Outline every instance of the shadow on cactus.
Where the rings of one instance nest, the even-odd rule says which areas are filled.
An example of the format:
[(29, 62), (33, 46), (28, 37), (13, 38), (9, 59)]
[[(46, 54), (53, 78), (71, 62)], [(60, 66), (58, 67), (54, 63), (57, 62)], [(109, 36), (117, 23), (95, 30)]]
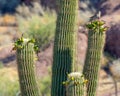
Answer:
[(86, 56), (85, 63), (83, 70), (83, 75), (84, 73), (85, 79), (87, 79), (89, 81), (87, 85), (87, 96), (96, 96), (97, 85), (99, 73), (101, 61), (102, 54), (104, 46), (105, 40), (105, 31), (109, 28), (105, 26), (104, 27), (105, 22), (98, 19), (99, 20), (95, 20), (87, 24), (86, 26), (89, 30), (88, 37), (88, 47)]
[[(67, 78), (67, 73), (70, 73), (72, 69), (72, 65), (70, 65), (73, 59), (71, 56), (71, 54), (70, 49), (66, 48), (68, 49), (60, 49), (55, 51), (57, 51), (54, 57), (55, 58), (54, 61), (55, 62), (59, 65), (53, 65), (52, 72), (53, 70), (52, 74), (54, 73), (54, 76), (52, 75), (52, 84), (53, 82), (52, 88), (52, 92), (55, 92), (53, 93), (58, 94), (58, 96), (62, 96), (59, 94), (63, 94), (61, 95), (63, 96), (64, 93), (65, 95), (65, 88), (62, 84), (62, 82), (66, 80)], [(56, 87), (56, 83), (58, 87), (59, 85), (59, 88)], [(61, 76), (59, 75), (57, 74), (61, 74)]]

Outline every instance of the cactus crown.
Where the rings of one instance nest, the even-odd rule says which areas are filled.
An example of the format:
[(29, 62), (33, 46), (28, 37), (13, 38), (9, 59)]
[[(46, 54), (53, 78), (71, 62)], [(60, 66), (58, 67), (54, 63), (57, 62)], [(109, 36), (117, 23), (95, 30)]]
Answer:
[(25, 45), (29, 43), (33, 43), (34, 45), (34, 49), (37, 53), (38, 50), (38, 46), (34, 44), (36, 43), (34, 42), (36, 42), (34, 38), (32, 39), (27, 39), (29, 38), (26, 39), (22, 37), (20, 38), (16, 41), (15, 40), (14, 46), (12, 50), (22, 49)]
[(64, 82), (62, 83), (65, 85), (66, 89), (66, 95), (64, 96), (84, 96), (85, 90), (85, 86), (83, 86), (87, 83), (86, 80), (85, 80), (83, 75), (79, 72), (73, 72), (69, 74), (68, 73), (67, 80)]
[[(69, 74), (68, 75), (68, 79), (65, 81), (61, 83), (66, 86), (70, 84), (71, 86), (71, 84), (74, 85), (85, 84), (89, 81), (85, 79), (84, 80), (84, 75), (78, 72), (73, 72)], [(76, 77), (77, 78), (80, 76), (81, 79), (83, 79), (83, 82), (76, 81)]]
[[(91, 22), (87, 24), (86, 23), (86, 27), (90, 30), (94, 30), (94, 32), (98, 32), (102, 33), (106, 31), (108, 28), (107, 26), (104, 26), (105, 22), (101, 20), (95, 20)], [(99, 31), (95, 31), (98, 30), (99, 29)]]

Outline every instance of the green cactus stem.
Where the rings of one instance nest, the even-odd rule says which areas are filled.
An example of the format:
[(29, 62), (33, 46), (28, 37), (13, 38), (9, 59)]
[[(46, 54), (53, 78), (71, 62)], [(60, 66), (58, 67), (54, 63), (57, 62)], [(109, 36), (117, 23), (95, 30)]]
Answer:
[(21, 96), (40, 96), (39, 94), (39, 90), (37, 84), (35, 76), (34, 67), (34, 55), (35, 57), (34, 50), (34, 45), (32, 41), (32, 40), (20, 38), (20, 39), (15, 42), (15, 47), (12, 49), (16, 50), (15, 49), (17, 50), (16, 54), (17, 56), (17, 62), (18, 68), (19, 80), (21, 92)]
[(104, 27), (104, 22), (99, 20), (94, 20), (96, 21), (93, 21), (88, 24), (87, 25), (88, 30), (89, 28), (88, 39), (88, 47), (86, 57), (85, 64), (83, 69), (83, 73), (85, 77), (85, 79), (89, 80), (88, 81), (87, 90), (87, 96), (96, 96), (97, 85), (99, 73), (100, 65), (101, 58), (103, 50), (105, 39), (105, 32), (107, 29), (107, 27)]
[(74, 66), (76, 55), (76, 39), (75, 41), (77, 32), (76, 30), (75, 23), (77, 26), (76, 21), (77, 6), (78, 0), (58, 0), (59, 9), (58, 13), (56, 29), (54, 45), (53, 61), (52, 72), (52, 83), (51, 96), (65, 96), (65, 89), (63, 85), (62, 86), (62, 82), (67, 80), (67, 73), (69, 73), (74, 70)]
[(66, 81), (62, 83), (66, 86), (66, 96), (84, 96), (85, 94), (85, 86), (86, 80), (85, 80), (83, 75), (81, 73), (77, 72), (73, 72), (69, 74), (68, 75), (67, 81)]

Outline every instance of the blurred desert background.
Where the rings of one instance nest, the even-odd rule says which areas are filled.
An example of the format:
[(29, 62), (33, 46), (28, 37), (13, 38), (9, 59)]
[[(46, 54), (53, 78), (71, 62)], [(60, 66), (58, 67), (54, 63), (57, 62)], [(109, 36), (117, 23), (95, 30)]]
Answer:
[[(50, 96), (51, 78), (52, 52), (53, 54), (54, 35), (58, 8), (57, 4), (57, 0), (4, 0), (0, 0), (0, 96), (16, 96), (20, 92), (19, 85), (17, 70), (16, 58), (15, 51), (12, 50), (13, 46), (14, 43), (17, 38), (21, 37), (23, 33), (24, 37), (35, 38), (39, 47), (39, 53), (37, 54), (38, 58), (35, 63), (36, 67), (35, 66), (37, 80), (40, 88), (41, 96)], [(109, 28), (106, 33), (106, 41), (103, 54), (99, 79), (99, 83), (98, 87), (97, 96), (120, 96), (120, 58), (120, 4), (120, 0), (79, 0), (78, 18), (77, 22), (78, 20), (77, 50), (77, 62), (75, 63), (79, 64), (79, 67), (82, 72), (82, 67), (84, 63), (87, 46), (87, 36), (88, 32), (85, 26), (86, 23), (89, 22), (90, 17), (94, 15), (98, 10), (101, 11), (101, 19), (104, 20)]]

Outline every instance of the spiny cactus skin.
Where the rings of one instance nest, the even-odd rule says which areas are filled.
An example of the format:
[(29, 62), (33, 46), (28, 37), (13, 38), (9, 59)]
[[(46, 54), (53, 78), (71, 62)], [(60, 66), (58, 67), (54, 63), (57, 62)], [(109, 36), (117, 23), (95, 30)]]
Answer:
[(35, 76), (34, 67), (34, 55), (35, 57), (34, 52), (34, 43), (33, 45), (30, 41), (29, 43), (30, 40), (26, 39), (20, 39), (22, 40), (17, 40), (19, 41), (17, 46), (16, 44), (17, 56), (17, 61), (18, 67), (19, 79), (21, 91), (21, 96), (40, 96), (39, 93), (39, 92)]
[(104, 22), (99, 20), (95, 20), (95, 21), (90, 22), (92, 23), (87, 24), (88, 30), (89, 28), (88, 39), (88, 47), (86, 57), (85, 64), (83, 69), (83, 73), (85, 77), (85, 79), (89, 80), (88, 81), (87, 90), (87, 96), (96, 96), (96, 93), (98, 78), (100, 66), (100, 62), (103, 49), (104, 45), (105, 37), (105, 32), (107, 29), (107, 27), (104, 27)]
[(66, 96), (84, 96), (85, 91), (85, 87), (84, 84), (85, 86), (84, 81), (85, 81), (83, 75), (82, 75), (78, 72), (73, 72), (69, 74), (68, 73), (68, 77), (66, 82), (63, 82), (63, 83), (66, 87)]
[(69, 73), (74, 69), (75, 57), (76, 53), (75, 46), (76, 48), (75, 40), (76, 36), (75, 38), (77, 32), (75, 27), (76, 19), (77, 5), (77, 1), (79, 0), (58, 0), (59, 10), (57, 20), (56, 31), (55, 35), (54, 48), (53, 60), (52, 73), (52, 83), (51, 96), (65, 96), (65, 88), (62, 84), (62, 82), (67, 80), (67, 73)]

